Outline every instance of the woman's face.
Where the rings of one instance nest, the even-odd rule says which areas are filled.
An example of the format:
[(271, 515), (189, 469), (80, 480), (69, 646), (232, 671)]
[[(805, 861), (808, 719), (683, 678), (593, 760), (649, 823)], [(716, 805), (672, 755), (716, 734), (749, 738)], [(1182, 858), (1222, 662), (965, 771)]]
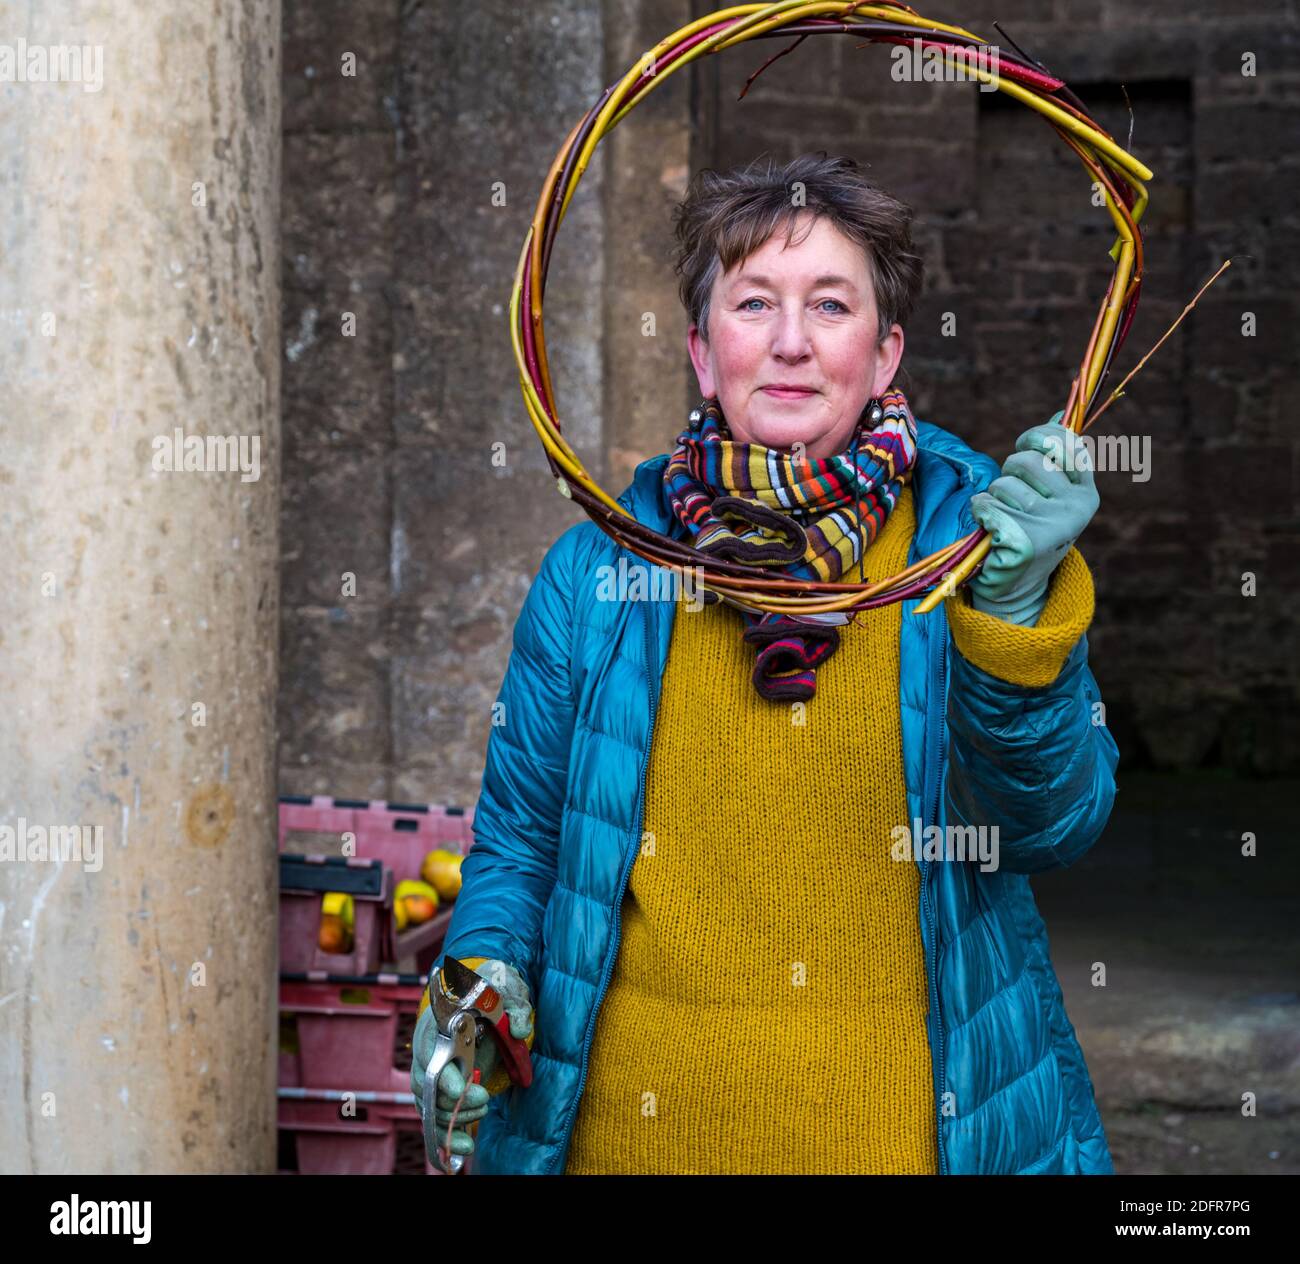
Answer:
[(807, 458), (825, 458), (847, 450), (856, 423), (867, 403), (888, 390), (901, 359), (904, 341), (902, 328), (896, 324), (878, 345), (878, 314), (871, 273), (863, 251), (822, 216), (800, 241), (812, 212), (800, 213), (793, 245), (786, 246), (786, 233), (780, 230), (746, 259), (715, 280), (709, 311), (707, 343), (693, 323), (688, 332), (688, 346), (704, 398), (717, 397), (734, 439), (788, 451), (799, 441)]

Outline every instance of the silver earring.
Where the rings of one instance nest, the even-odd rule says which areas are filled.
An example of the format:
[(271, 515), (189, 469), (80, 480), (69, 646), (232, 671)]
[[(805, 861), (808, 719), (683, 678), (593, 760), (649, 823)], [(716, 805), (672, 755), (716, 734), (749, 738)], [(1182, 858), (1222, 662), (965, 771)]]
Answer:
[(869, 416), (873, 426), (879, 424), (883, 417), (883, 411), (878, 399), (871, 401)]

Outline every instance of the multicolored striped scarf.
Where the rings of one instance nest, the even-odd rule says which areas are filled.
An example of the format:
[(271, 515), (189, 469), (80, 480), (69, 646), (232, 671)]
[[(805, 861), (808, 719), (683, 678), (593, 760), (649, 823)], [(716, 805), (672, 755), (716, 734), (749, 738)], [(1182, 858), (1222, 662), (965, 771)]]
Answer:
[[(834, 583), (858, 566), (867, 547), (875, 540), (912, 473), (916, 457), (916, 424), (902, 390), (892, 389), (878, 400), (884, 415), (874, 426), (866, 408), (846, 452), (827, 458), (796, 457), (780, 449), (733, 441), (716, 399), (706, 401), (699, 418), (676, 438), (676, 447), (664, 470), (664, 483), (669, 502), (696, 549), (725, 559), (779, 569), (794, 577)], [(839, 626), (850, 620), (839, 612), (794, 617), (744, 610), (744, 640), (758, 648), (752, 683), (762, 697), (778, 701), (806, 701), (815, 695), (816, 669), (840, 647)]]

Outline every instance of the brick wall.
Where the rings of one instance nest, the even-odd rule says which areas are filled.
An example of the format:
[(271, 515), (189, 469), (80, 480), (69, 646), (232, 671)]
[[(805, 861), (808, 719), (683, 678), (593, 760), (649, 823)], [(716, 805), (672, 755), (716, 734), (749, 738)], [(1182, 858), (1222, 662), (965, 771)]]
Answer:
[[(1140, 482), (1124, 471), (1098, 471), (1102, 508), (1079, 543), (1097, 579), (1098, 613), (1089, 639), (1094, 665), (1127, 766), (1221, 766), (1262, 774), (1300, 767), (1297, 553), (1300, 545), (1296, 466), (1297, 191), (1300, 77), (1294, 4), (974, 2), (921, 11), (1009, 47), (991, 23), (1071, 85), (1105, 128), (1125, 143), (1133, 111), (1132, 151), (1155, 171), (1145, 229), (1146, 263), (1137, 317), (1109, 378), (1110, 390), (1156, 341), (1225, 257), (1240, 256), (1089, 434), (1134, 436), (1149, 443), (1149, 477)], [(714, 113), (698, 151), (698, 165), (732, 166), (767, 151), (781, 158), (821, 148), (865, 161), (880, 184), (916, 208), (927, 266), (925, 297), (909, 326), (901, 378), (918, 416), (946, 427), (1001, 461), (1021, 431), (1062, 409), (1112, 270), (1113, 228), (1106, 211), (1091, 205), (1090, 177), (1044, 119), (1002, 93), (982, 93), (972, 84), (895, 82), (888, 48), (839, 35), (812, 37), (766, 70), (739, 101), (747, 77), (786, 42), (754, 41), (707, 60), (705, 102)], [(1255, 574), (1256, 596), (1242, 596), (1243, 573)], [(1255, 77), (1242, 75), (1244, 53), (1255, 53)], [(1255, 315), (1255, 335), (1241, 334), (1246, 311)], [(940, 333), (945, 313), (956, 317), (953, 334)]]

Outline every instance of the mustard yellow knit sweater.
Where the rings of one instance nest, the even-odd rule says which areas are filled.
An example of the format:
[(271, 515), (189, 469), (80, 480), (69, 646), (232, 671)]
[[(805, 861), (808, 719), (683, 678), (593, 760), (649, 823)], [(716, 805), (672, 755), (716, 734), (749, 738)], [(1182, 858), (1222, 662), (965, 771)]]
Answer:
[[(644, 832), (623, 903), (621, 941), (598, 1017), (565, 1173), (932, 1173), (937, 1169), (936, 1118), (925, 1018), (929, 998), (918, 920), (918, 867), (889, 860), (890, 830), (909, 821), (902, 758), (899, 700), (901, 606), (894, 604), (841, 629), (841, 648), (817, 670), (817, 695), (805, 707), (761, 700), (750, 682), (755, 652), (741, 640), (740, 614), (727, 606), (677, 610), (647, 772)], [(1092, 575), (1074, 548), (1053, 575), (1044, 612), (1030, 629), (973, 610), (966, 589), (943, 603), (958, 652), (991, 675), (1032, 688), (1050, 684), (1093, 616)], [(865, 557), (868, 580), (902, 571), (916, 523), (910, 484)], [(500, 1067), (487, 1086), (495, 1094), (510, 1083)]]
[[(641, 850), (631, 868), (616, 962), (598, 1017), (565, 1173), (933, 1173), (937, 1171), (936, 1114), (926, 1027), (927, 981), (918, 916), (919, 874), (916, 864), (889, 859), (891, 828), (908, 821), (899, 706), (900, 605), (895, 603), (843, 629), (840, 649), (817, 670), (817, 694), (805, 707), (760, 699), (750, 680), (755, 651), (742, 641), (740, 613), (724, 605), (677, 611), (652, 742)], [(1048, 606), (1035, 629), (1020, 628), (972, 610), (965, 593), (944, 602), (962, 652), (986, 670), (1021, 683), (1049, 683), (1092, 616), (1091, 577), (1074, 549), (1054, 577)], [(866, 577), (877, 580), (904, 569), (916, 519), (909, 485), (866, 556)]]

